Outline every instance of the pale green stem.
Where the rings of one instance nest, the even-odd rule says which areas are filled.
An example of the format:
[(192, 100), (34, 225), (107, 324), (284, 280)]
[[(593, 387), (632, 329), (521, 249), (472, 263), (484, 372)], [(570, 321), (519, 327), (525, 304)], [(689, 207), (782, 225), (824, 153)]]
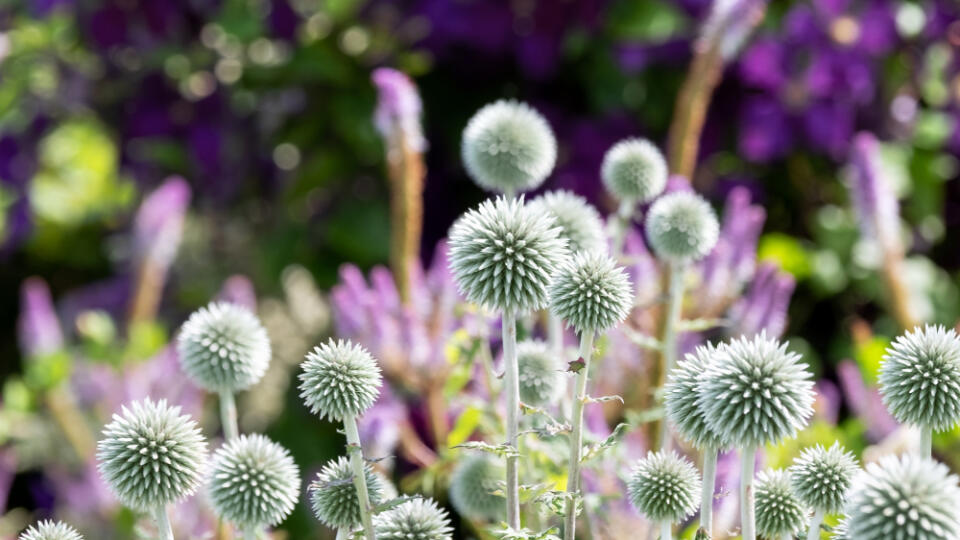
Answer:
[(346, 540), (350, 537), (351, 531), (346, 527), (342, 527), (337, 530), (336, 540)]
[(672, 540), (672, 523), (669, 521), (662, 521), (661, 524), (661, 529), (660, 540)]
[(808, 540), (818, 540), (821, 538), (820, 529), (824, 518), (825, 512), (821, 509), (817, 509), (814, 514), (811, 521), (807, 537)]
[(612, 234), (613, 234), (612, 243), (612, 255), (614, 259), (618, 259), (622, 254), (626, 233), (629, 227), (634, 209), (635, 203), (631, 201), (622, 201), (616, 214)]
[(705, 448), (703, 451), (703, 467), (702, 494), (700, 516), (700, 527), (707, 533), (708, 537), (712, 538), (712, 524), (713, 498), (715, 487), (716, 468), (717, 464), (718, 452), (717, 448)]
[(923, 458), (930, 458), (932, 455), (932, 428), (924, 426), (920, 426), (921, 434), (920, 451)]
[(361, 521), (366, 540), (376, 540), (372, 522), (371, 510), (362, 451), (356, 420), (355, 416), (347, 416), (343, 420), (353, 474), (353, 478), (358, 498)]
[[(572, 430), (570, 437), (570, 444), (567, 485), (566, 491), (570, 495), (576, 495), (580, 488), (580, 465), (582, 448), (583, 411), (585, 406), (589, 367), (593, 348), (594, 332), (590, 330), (584, 330), (581, 335), (579, 359), (583, 361), (583, 365), (577, 373), (573, 399)], [(572, 497), (566, 502), (566, 509), (564, 535), (565, 540), (573, 540), (575, 536), (576, 522), (575, 502)]]
[(781, 540), (794, 540), (793, 534), (788, 532), (786, 532), (781, 536)]
[(754, 494), (754, 472), (756, 449), (755, 447), (741, 450), (741, 483), (740, 488), (741, 522), (742, 540), (756, 540), (755, 523)]
[(257, 529), (258, 528), (250, 526), (243, 529), (243, 536), (244, 540), (256, 540), (258, 536)]
[(239, 433), (237, 417), (237, 409), (234, 394), (229, 391), (222, 391), (219, 393), (220, 401), (220, 409), (222, 429), (226, 440), (232, 440), (238, 437)]
[[(561, 318), (551, 312), (548, 313), (547, 332), (549, 348), (556, 357), (560, 359), (559, 363), (564, 370), (567, 366), (567, 360), (564, 354), (564, 333), (563, 322)], [(568, 418), (572, 410), (571, 391), (566, 377), (563, 378), (566, 390), (561, 400), (561, 412)]]
[[(681, 315), (684, 292), (684, 276), (686, 268), (685, 263), (671, 261), (668, 265), (668, 293), (666, 309), (667, 311), (663, 329), (662, 340), (663, 375), (665, 380), (676, 365), (678, 353), (677, 330)], [(671, 437), (666, 425), (660, 429), (660, 446), (662, 450), (668, 450), (671, 445)]]
[[(518, 450), (519, 380), (516, 347), (517, 338), (516, 331), (516, 315), (514, 311), (506, 310), (502, 317), (502, 333), (505, 388), (504, 389), (507, 424), (507, 445), (514, 450)], [(516, 529), (520, 529), (518, 456), (507, 456), (506, 461), (506, 489), (507, 521), (509, 526)]]
[(166, 506), (162, 505), (154, 509), (154, 518), (156, 522), (158, 530), (158, 540), (174, 540), (173, 530), (168, 516)]

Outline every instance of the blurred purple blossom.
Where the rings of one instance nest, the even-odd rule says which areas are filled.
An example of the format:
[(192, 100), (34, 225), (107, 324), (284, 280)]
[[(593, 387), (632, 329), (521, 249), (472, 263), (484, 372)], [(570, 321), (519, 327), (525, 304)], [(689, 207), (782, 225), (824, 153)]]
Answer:
[(753, 29), (762, 17), (766, 6), (766, 0), (714, 0), (710, 13), (703, 25), (698, 46), (705, 49), (716, 47), (724, 59), (728, 61), (735, 57)]
[(753, 335), (765, 331), (772, 336), (781, 336), (786, 329), (788, 308), (795, 286), (795, 281), (792, 276), (781, 271), (773, 264), (765, 263), (760, 265), (746, 294), (733, 305), (730, 310), (731, 327), (728, 331), (730, 336)]
[(20, 350), (25, 357), (34, 357), (49, 354), (62, 348), (64, 344), (60, 323), (55, 310), (49, 289), (45, 281), (37, 277), (31, 277), (24, 281), (21, 287), (21, 298), (20, 313), (18, 321), (18, 334)]
[(852, 202), (856, 212), (863, 237), (877, 243), (885, 249), (900, 250), (899, 226), (900, 222), (898, 201), (890, 181), (885, 174), (881, 158), (879, 144), (874, 135), (864, 132), (858, 134), (854, 140), (850, 157), (850, 170), (848, 185)]
[(223, 301), (239, 305), (248, 309), (252, 312), (256, 312), (257, 306), (257, 298), (253, 283), (247, 276), (241, 275), (233, 275), (226, 279), (217, 296), (217, 300)]
[(385, 140), (390, 141), (401, 133), (411, 150), (421, 152), (426, 149), (427, 142), (423, 135), (420, 120), (422, 112), (422, 103), (415, 84), (405, 73), (389, 68), (377, 68), (371, 76), (378, 93), (378, 100), (374, 115), (374, 124)]
[(867, 386), (862, 376), (859, 368), (854, 362), (847, 360), (840, 363), (837, 367), (837, 374), (847, 405), (864, 423), (870, 440), (876, 442), (881, 441), (898, 428), (896, 420), (892, 417), (883, 403), (880, 395), (876, 389)]
[(182, 234), (184, 218), (191, 199), (191, 189), (185, 180), (179, 177), (171, 177), (143, 199), (134, 221), (134, 238), (137, 260), (148, 261), (164, 269), (169, 267), (177, 252)]

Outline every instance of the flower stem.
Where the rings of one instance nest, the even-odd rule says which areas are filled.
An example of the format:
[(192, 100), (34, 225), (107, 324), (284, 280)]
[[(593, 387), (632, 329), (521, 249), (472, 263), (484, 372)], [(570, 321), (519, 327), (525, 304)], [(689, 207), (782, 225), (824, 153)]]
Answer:
[(250, 526), (243, 529), (243, 540), (256, 540), (258, 536), (257, 530), (254, 526)]
[(342, 527), (337, 530), (336, 540), (347, 540), (352, 532), (346, 527)]
[(818, 540), (821, 538), (820, 529), (825, 513), (822, 509), (817, 509), (814, 514), (811, 521), (807, 537), (808, 540)]
[(715, 448), (706, 448), (703, 452), (703, 465), (702, 494), (700, 516), (700, 526), (706, 533), (708, 537), (712, 538), (712, 522), (713, 498), (715, 487), (716, 470), (718, 455), (718, 450)]
[(753, 486), (756, 447), (741, 450), (741, 483), (740, 487), (741, 519), (742, 540), (756, 540), (755, 523), (754, 494), (754, 484)]
[(630, 222), (634, 208), (634, 203), (631, 201), (622, 201), (618, 209), (613, 225), (612, 238), (612, 258), (619, 259), (622, 254), (626, 233), (630, 225)]
[[(684, 284), (685, 264), (676, 262), (670, 262), (667, 269), (668, 291), (666, 310), (661, 338), (662, 354), (662, 363), (660, 377), (658, 383), (658, 388), (662, 388), (668, 374), (676, 366), (678, 345), (677, 327), (680, 320), (684, 293)], [(668, 450), (671, 445), (671, 438), (665, 425), (661, 425), (659, 433), (661, 450)]]
[(371, 508), (367, 485), (361, 445), (355, 416), (348, 416), (343, 419), (353, 473), (353, 478), (358, 498), (362, 526), (367, 540), (375, 540), (375, 534), (372, 523)]
[(158, 540), (174, 540), (174, 536), (165, 505), (160, 505), (154, 511), (154, 518), (156, 522), (158, 530)]
[(237, 417), (237, 412), (234, 394), (229, 391), (222, 391), (219, 393), (220, 401), (220, 409), (222, 429), (225, 437), (228, 441), (237, 438), (239, 433)]
[(660, 540), (672, 540), (672, 523), (669, 521), (662, 521), (661, 524), (661, 529)]
[[(564, 353), (564, 330), (562, 320), (551, 312), (548, 313), (547, 328), (547, 332), (549, 348), (556, 357), (560, 359), (559, 365), (566, 366), (567, 362)], [(569, 386), (569, 382), (564, 378), (564, 387), (567, 391), (563, 395), (560, 405), (561, 411), (563, 415), (569, 417), (572, 411), (572, 402), (571, 397), (573, 393)]]
[(410, 302), (411, 273), (419, 255), (423, 216), (423, 189), (426, 170), (422, 154), (413, 147), (405, 134), (400, 129), (391, 139), (387, 154), (388, 172), (390, 187), (391, 238), (390, 261), (400, 297), (405, 304)]
[(921, 457), (928, 458), (932, 456), (932, 428), (924, 426), (920, 428), (921, 430), (921, 438), (920, 447)]
[[(590, 359), (593, 348), (594, 333), (591, 329), (581, 332), (579, 358), (584, 364), (577, 373), (573, 400), (572, 431), (570, 437), (570, 446), (567, 485), (566, 490), (568, 494), (572, 496), (578, 493), (580, 488), (580, 465), (582, 445), (583, 411), (585, 403)], [(575, 500), (571, 497), (566, 503), (564, 536), (565, 540), (573, 540), (575, 536), (576, 520), (576, 509)]]
[[(514, 311), (508, 310), (503, 313), (502, 324), (503, 356), (505, 376), (505, 387), (503, 391), (506, 403), (507, 429), (507, 445), (516, 451), (518, 447), (519, 380), (516, 350), (516, 315)], [(507, 456), (506, 461), (506, 487), (507, 521), (509, 526), (516, 529), (520, 527), (518, 456)]]

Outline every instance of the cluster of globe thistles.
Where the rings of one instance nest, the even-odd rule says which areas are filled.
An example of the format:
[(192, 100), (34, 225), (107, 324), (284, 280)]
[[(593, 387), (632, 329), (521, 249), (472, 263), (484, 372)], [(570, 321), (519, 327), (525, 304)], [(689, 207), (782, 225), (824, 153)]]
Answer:
[(808, 507), (827, 513), (835, 513), (841, 511), (854, 476), (859, 468), (854, 456), (835, 442), (829, 449), (819, 445), (804, 450), (789, 469), (794, 494)]
[(349, 417), (354, 417), (370, 408), (377, 397), (382, 380), (380, 369), (371, 355), (361, 346), (345, 341), (332, 339), (325, 343), (316, 347), (308, 354), (301, 366), (304, 372), (300, 374), (300, 383), (301, 396), (314, 414), (335, 421), (341, 421)]
[(692, 463), (672, 452), (651, 452), (646, 458), (639, 460), (630, 476), (627, 485), (630, 500), (636, 509), (651, 520), (657, 522), (678, 522), (688, 517), (696, 511), (701, 484), (700, 475)]
[[(317, 520), (332, 528), (351, 528), (360, 524), (360, 509), (349, 458), (342, 456), (331, 461), (324, 466), (310, 485), (308, 489), (312, 510)], [(364, 467), (365, 478), (371, 504), (378, 505), (383, 501), (384, 483), (380, 476), (376, 474), (368, 463)]]
[(707, 201), (695, 193), (686, 191), (680, 191), (667, 194), (657, 199), (650, 208), (646, 221), (646, 229), (647, 237), (654, 252), (662, 259), (682, 263), (701, 259), (711, 251), (716, 244), (719, 236), (719, 225), (714, 211)]
[(629, 279), (623, 269), (617, 266), (614, 260), (605, 254), (594, 252), (579, 252), (568, 263), (563, 265), (554, 277), (550, 290), (551, 311), (574, 328), (579, 333), (597, 331), (603, 331), (624, 320), (633, 304), (632, 290)]
[(605, 188), (615, 197), (622, 202), (643, 204), (650, 201), (663, 191), (667, 182), (667, 166), (662, 154), (652, 143), (644, 139), (634, 138), (620, 141), (608, 150), (604, 157), (601, 167), (601, 178)]
[(805, 509), (792, 490), (789, 474), (783, 470), (777, 469), (764, 471), (758, 473), (755, 491), (756, 503), (756, 519), (757, 532), (762, 536), (773, 539), (778, 539), (787, 535), (791, 538), (803, 529), (806, 520)]

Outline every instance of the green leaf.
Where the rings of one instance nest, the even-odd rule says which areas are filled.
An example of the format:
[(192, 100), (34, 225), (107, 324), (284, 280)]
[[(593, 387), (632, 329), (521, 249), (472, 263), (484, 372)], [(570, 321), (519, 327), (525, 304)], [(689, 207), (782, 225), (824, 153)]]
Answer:
[(471, 406), (464, 410), (457, 418), (452, 429), (448, 435), (447, 442), (447, 447), (457, 447), (469, 439), (479, 424), (482, 417), (483, 413), (480, 409)]
[(496, 455), (501, 458), (512, 457), (519, 457), (520, 455), (516, 448), (506, 444), (494, 445), (479, 441), (469, 441), (452, 447), (453, 448), (461, 448), (486, 452)]
[(620, 423), (607, 438), (598, 443), (587, 446), (584, 450), (581, 459), (581, 464), (599, 456), (615, 446), (622, 438), (629, 426), (627, 423)]

